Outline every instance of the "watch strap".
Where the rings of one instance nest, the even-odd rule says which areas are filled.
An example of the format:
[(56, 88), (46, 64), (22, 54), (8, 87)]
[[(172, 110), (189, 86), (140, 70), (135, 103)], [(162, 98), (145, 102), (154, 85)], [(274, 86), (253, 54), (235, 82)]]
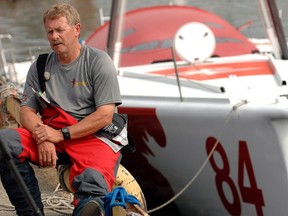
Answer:
[(66, 127), (65, 127), (61, 129), (62, 135), (63, 133), (64, 140), (70, 140), (71, 139), (70, 134), (70, 132), (68, 128)]

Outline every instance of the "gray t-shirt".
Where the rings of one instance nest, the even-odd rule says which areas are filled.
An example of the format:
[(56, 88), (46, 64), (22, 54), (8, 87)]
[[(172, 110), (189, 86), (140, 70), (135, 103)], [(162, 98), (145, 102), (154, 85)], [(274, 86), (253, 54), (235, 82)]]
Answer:
[[(97, 107), (107, 104), (114, 103), (117, 105), (121, 104), (121, 99), (116, 70), (112, 61), (108, 54), (103, 51), (87, 46), (82, 46), (81, 53), (79, 57), (71, 63), (63, 65), (59, 63), (57, 56), (54, 52), (50, 53), (47, 59), (45, 70), (46, 82), (45, 81), (46, 91), (46, 95), (49, 100), (60, 107), (78, 120), (80, 120), (95, 111)], [(25, 99), (21, 105), (27, 105), (39, 111), (40, 105), (31, 88), (32, 87), (36, 90), (40, 90), (36, 65), (35, 61), (31, 66), (28, 73), (25, 85), (24, 92)]]

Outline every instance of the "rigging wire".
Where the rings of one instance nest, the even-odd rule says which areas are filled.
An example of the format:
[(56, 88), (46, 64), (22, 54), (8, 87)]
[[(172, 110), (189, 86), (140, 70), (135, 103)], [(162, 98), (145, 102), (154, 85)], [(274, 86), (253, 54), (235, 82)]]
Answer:
[(247, 101), (245, 100), (241, 100), (238, 104), (234, 105), (229, 113), (226, 118), (222, 129), (214, 145), (209, 154), (202, 164), (199, 169), (196, 173), (186, 185), (174, 196), (169, 200), (161, 205), (157, 207), (147, 211), (149, 214), (159, 210), (164, 207), (166, 206), (175, 200), (187, 190), (190, 186), (196, 179), (201, 173), (207, 164), (209, 160), (213, 154), (218, 145), (219, 141), (222, 137), (227, 126), (234, 112), (235, 111), (241, 106), (247, 103)]
[[(227, 126), (234, 112), (235, 111), (241, 106), (248, 103), (248, 101), (243, 99), (239, 99), (241, 98), (234, 95), (236, 94), (232, 94), (232, 96), (236, 97), (241, 101), (239, 102), (233, 106), (226, 118), (223, 125), (222, 130), (221, 130), (217, 139), (213, 147), (207, 157), (204, 161), (203, 163), (195, 174), (185, 186), (175, 195), (172, 198), (161, 205), (155, 208), (151, 209), (146, 212), (151, 213), (152, 213), (161, 209), (168, 205), (172, 202), (174, 201), (186, 191), (201, 173), (207, 164), (209, 160), (213, 154), (218, 145), (219, 142), (222, 137)], [(198, 65), (193, 65), (195, 68), (202, 72), (203, 75), (205, 75), (211, 79), (215, 80), (207, 74), (202, 71), (201, 71), (202, 70), (196, 66)], [(205, 85), (201, 85), (201, 83), (196, 83), (200, 86), (207, 88), (207, 86)]]

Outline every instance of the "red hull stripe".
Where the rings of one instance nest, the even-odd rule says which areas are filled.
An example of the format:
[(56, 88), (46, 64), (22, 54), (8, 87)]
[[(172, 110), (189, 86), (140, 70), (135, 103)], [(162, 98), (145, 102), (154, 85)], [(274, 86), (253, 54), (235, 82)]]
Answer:
[[(274, 72), (270, 65), (268, 61), (258, 61), (256, 62), (244, 62), (234, 63), (236, 62), (230, 63), (213, 64), (197, 65), (192, 65), (180, 67), (178, 69), (179, 77), (181, 78), (195, 80), (200, 80), (198, 81), (205, 80), (214, 79), (227, 78), (231, 76), (246, 76), (269, 75), (273, 75)], [(150, 72), (153, 74), (168, 76), (175, 76), (175, 68), (170, 68), (172, 69), (167, 69), (154, 72)]]

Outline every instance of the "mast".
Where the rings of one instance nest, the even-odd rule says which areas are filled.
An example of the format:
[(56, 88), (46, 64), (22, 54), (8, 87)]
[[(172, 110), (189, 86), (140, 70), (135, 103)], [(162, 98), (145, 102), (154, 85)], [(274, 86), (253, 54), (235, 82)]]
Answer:
[(283, 30), (282, 24), (280, 19), (279, 14), (277, 7), (276, 2), (275, 0), (267, 0), (267, 3), (272, 16), (272, 20), (275, 27), (275, 31), (279, 41), (279, 45), (282, 53), (282, 58), (284, 59), (288, 59), (288, 52), (286, 39), (285, 34)]
[(120, 60), (120, 57), (122, 45), (122, 32), (124, 21), (124, 17), (126, 5), (126, 0), (113, 0), (111, 10), (111, 17), (109, 27), (108, 37), (107, 44), (107, 51), (114, 63), (116, 68), (118, 68)]
[(276, 59), (288, 59), (288, 55), (286, 39), (283, 30), (279, 16), (277, 6), (275, 0), (258, 0), (260, 8), (260, 9), (262, 13), (266, 28), (268, 37), (270, 39), (273, 50), (274, 55)]

